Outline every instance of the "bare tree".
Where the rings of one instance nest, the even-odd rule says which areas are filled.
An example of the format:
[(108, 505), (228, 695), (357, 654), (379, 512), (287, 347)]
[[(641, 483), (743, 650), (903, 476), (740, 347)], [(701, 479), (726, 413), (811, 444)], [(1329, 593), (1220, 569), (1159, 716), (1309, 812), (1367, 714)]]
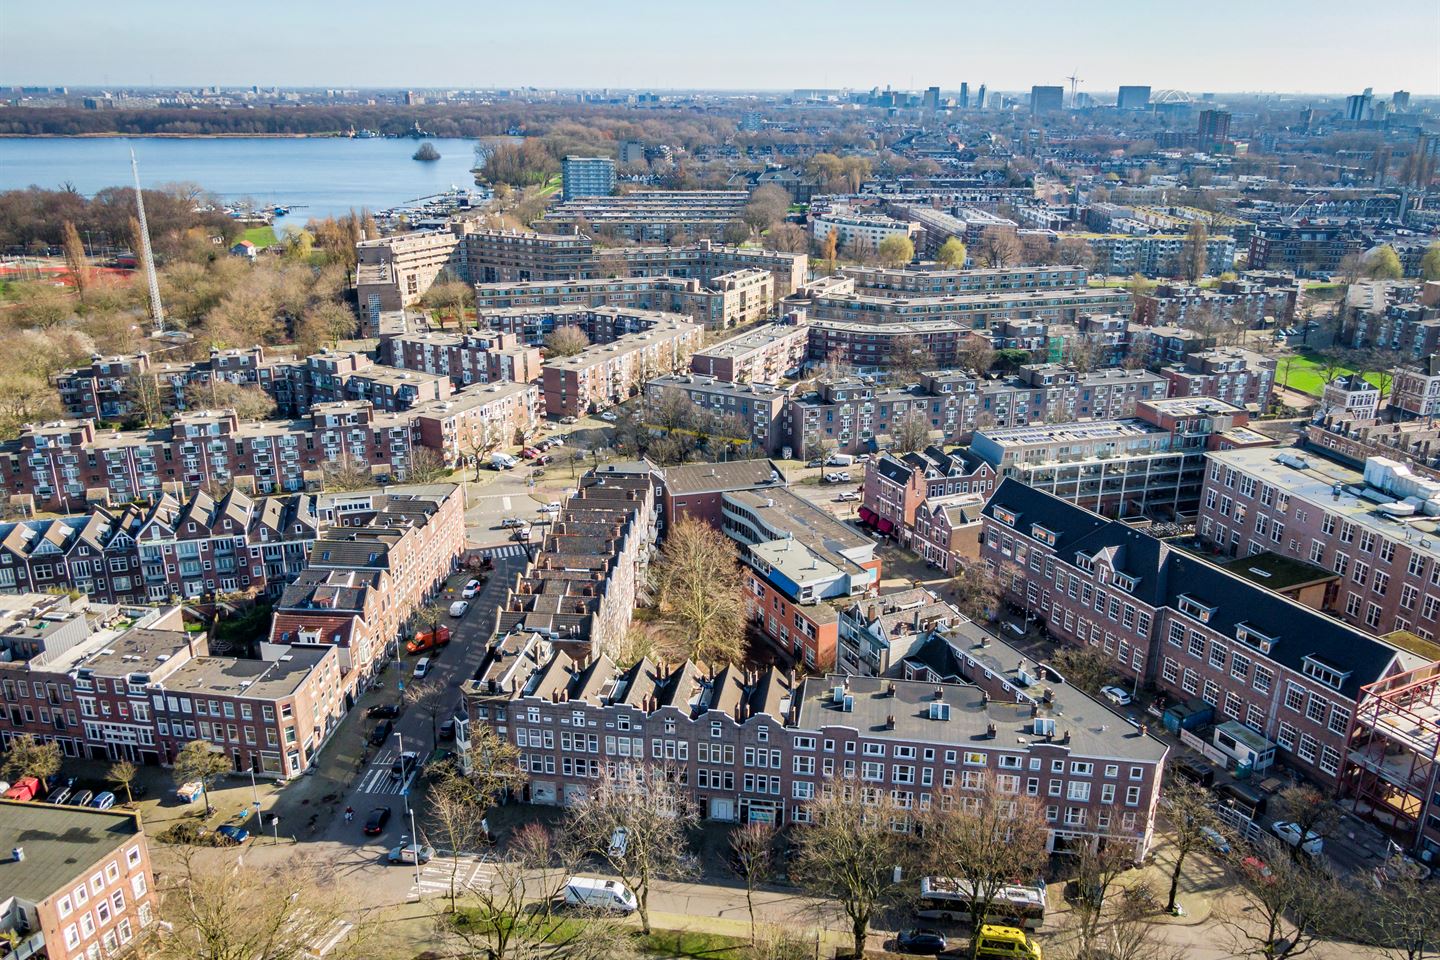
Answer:
[(461, 885), (459, 881), (461, 858), (472, 853), (488, 840), (485, 805), (477, 801), (476, 793), (466, 781), (455, 776), (440, 780), (426, 795), (424, 821), (427, 839), (451, 852), (448, 892), (449, 909), (451, 913), (456, 912)]
[(1100, 960), (1105, 955), (1102, 940), (1103, 920), (1119, 877), (1133, 866), (1133, 837), (1100, 837), (1094, 842), (1085, 844), (1073, 860), (1074, 876), (1070, 883), (1075, 884), (1070, 915), (1070, 931), (1075, 947), (1075, 954), (1079, 960)]
[(1340, 823), (1341, 809), (1333, 797), (1308, 784), (1293, 784), (1277, 792), (1274, 799), (1279, 820), (1290, 820), (1300, 828), (1300, 841), (1290, 848), (1292, 859), (1299, 860), (1303, 855), (1303, 840), (1311, 834), (1323, 838), (1332, 834)]
[(614, 775), (604, 771), (577, 804), (570, 808), (565, 831), (575, 845), (599, 855), (635, 894), (642, 928), (646, 936), (652, 932), (648, 898), (654, 880), (681, 878), (689, 873), (692, 865), (687, 850), (687, 830), (698, 820), (673, 770), (658, 764), (645, 763), (622, 768)]
[(1185, 861), (1191, 852), (1206, 847), (1219, 825), (1212, 804), (1213, 797), (1209, 792), (1190, 783), (1172, 777), (1167, 786), (1163, 800), (1166, 816), (1171, 825), (1170, 840), (1174, 858), (1165, 910), (1172, 914), (1176, 911), (1179, 886)]
[(126, 805), (133, 804), (133, 797), (132, 786), (138, 774), (138, 769), (133, 762), (122, 760), (111, 765), (107, 772), (107, 777), (109, 781), (124, 790), (126, 798)]
[(579, 326), (557, 326), (545, 339), (546, 356), (551, 359), (567, 357), (578, 354), (591, 345), (591, 341)]
[(1182, 265), (1185, 278), (1192, 283), (1196, 282), (1207, 274), (1207, 256), (1208, 230), (1205, 222), (1198, 219), (1192, 222), (1186, 236), (1182, 257)]
[(202, 795), (206, 813), (212, 809), (208, 799), (208, 788), (217, 779), (231, 770), (231, 764), (227, 757), (208, 741), (195, 740), (187, 743), (178, 751), (173, 763), (173, 774), (177, 783), (198, 782), (201, 786)]
[(993, 911), (1001, 889), (1018, 877), (1038, 876), (1046, 861), (1048, 829), (1043, 812), (1036, 798), (1020, 795), (1020, 777), (993, 777), (983, 773), (978, 781), (953, 787), (942, 792), (923, 818), (925, 840), (921, 868), (925, 873), (965, 881), (971, 892), (971, 927), (977, 931)]
[(1123, 888), (1112, 900), (1106, 912), (1099, 948), (1103, 960), (1185, 960), (1189, 953), (1186, 947), (1167, 943), (1159, 936), (1163, 926), (1154, 922), (1159, 906), (1149, 882), (1143, 880), (1135, 885)]
[(757, 188), (751, 195), (742, 213), (742, 221), (757, 235), (773, 224), (784, 220), (790, 205), (790, 195), (782, 188), (773, 184), (766, 184)]
[(1336, 879), (1317, 866), (1281, 857), (1268, 863), (1252, 858), (1241, 864), (1240, 904), (1220, 917), (1237, 955), (1263, 959), (1302, 956), (1322, 941), (1330, 931), (1329, 919), (1345, 912), (1336, 908), (1343, 903), (1343, 894)]
[(957, 359), (962, 366), (974, 371), (977, 376), (984, 377), (995, 361), (996, 352), (990, 340), (980, 335), (972, 334), (964, 340), (957, 353)]
[(1440, 914), (1440, 885), (1422, 880), (1413, 873), (1383, 882), (1373, 898), (1368, 898), (1359, 922), (1374, 926), (1377, 945), (1393, 952), (1403, 960), (1426, 960), (1440, 955), (1440, 924), (1435, 920)]
[(973, 620), (986, 621), (993, 619), (997, 614), (1003, 587), (982, 560), (957, 560), (957, 568), (952, 581), (956, 592), (955, 601), (960, 610)]
[(424, 484), (439, 482), (447, 478), (450, 472), (439, 453), (430, 447), (416, 446), (412, 450), (405, 478), (407, 483)]
[[(160, 892), (160, 913), (171, 926), (168, 936), (158, 939), (151, 955), (178, 960), (304, 960), (314, 955), (315, 944), (330, 941), (339, 931), (347, 901), (338, 891), (332, 867), (309, 858), (294, 858), (273, 867), (231, 865), (228, 869), (198, 857), (195, 848), (183, 848), (176, 868), (168, 870)], [(362, 957), (363, 931), (356, 929), (334, 956), (339, 958)]]
[(906, 334), (892, 338), (886, 354), (886, 365), (896, 383), (904, 385), (918, 382), (922, 373), (935, 369), (937, 365), (934, 356), (923, 339), (912, 334)]
[(732, 869), (745, 884), (747, 906), (750, 922), (752, 943), (757, 941), (754, 901), (754, 893), (757, 886), (767, 880), (773, 871), (775, 830), (774, 824), (761, 821), (755, 821), (733, 831), (730, 837), (730, 846), (733, 854)]
[(810, 248), (810, 238), (799, 225), (791, 223), (779, 223), (770, 228), (765, 237), (765, 246), (770, 249), (791, 253), (807, 253)]
[(922, 449), (929, 440), (930, 424), (923, 412), (910, 408), (892, 427), (892, 440), (891, 449), (898, 454)]
[(983, 229), (977, 247), (976, 258), (979, 263), (988, 268), (1005, 268), (1018, 262), (1023, 248), (1014, 230), (996, 226)]
[(742, 657), (745, 626), (745, 611), (742, 574), (734, 541), (702, 521), (685, 517), (669, 533), (655, 569), (655, 578), (660, 611), (680, 628), (677, 646), (685, 656), (714, 668), (739, 661)]
[(164, 421), (164, 411), (160, 386), (157, 377), (139, 372), (130, 375), (127, 381), (126, 392), (132, 398), (133, 417), (143, 425), (156, 425)]
[(344, 492), (365, 489), (375, 485), (369, 466), (353, 457), (347, 452), (342, 452), (338, 458), (326, 461), (322, 467), (322, 488), (328, 492)]
[(901, 810), (883, 789), (869, 787), (861, 788), (854, 780), (836, 779), (820, 785), (818, 796), (806, 803), (809, 822), (797, 835), (792, 874), (801, 887), (816, 896), (837, 902), (850, 922), (854, 956), (863, 957), (867, 933), (874, 915), (896, 899), (895, 868), (908, 858), (908, 835), (896, 827), (907, 823), (908, 811)]

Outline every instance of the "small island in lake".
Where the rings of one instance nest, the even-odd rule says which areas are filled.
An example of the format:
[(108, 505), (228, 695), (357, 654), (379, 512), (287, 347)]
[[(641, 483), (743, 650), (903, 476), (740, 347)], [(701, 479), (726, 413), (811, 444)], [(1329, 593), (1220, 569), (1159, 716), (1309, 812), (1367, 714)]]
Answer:
[(432, 162), (440, 159), (441, 155), (431, 143), (427, 142), (421, 145), (413, 155), (413, 159), (419, 161)]

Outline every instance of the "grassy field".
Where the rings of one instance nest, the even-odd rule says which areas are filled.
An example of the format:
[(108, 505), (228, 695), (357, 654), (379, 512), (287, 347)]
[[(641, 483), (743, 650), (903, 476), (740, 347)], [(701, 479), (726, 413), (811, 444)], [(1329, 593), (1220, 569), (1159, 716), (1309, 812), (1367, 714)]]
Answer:
[(247, 229), (242, 235), (241, 239), (249, 241), (262, 249), (277, 243), (277, 237), (272, 227), (267, 225)]
[[(1322, 393), (1325, 383), (1323, 367), (1317, 354), (1300, 353), (1293, 361), (1282, 357), (1277, 366), (1277, 379), (1281, 379), (1285, 387), (1316, 396)], [(1381, 379), (1378, 373), (1368, 372), (1364, 375), (1367, 381), (1380, 386)], [(1341, 367), (1336, 370), (1336, 377), (1355, 373), (1352, 368)]]

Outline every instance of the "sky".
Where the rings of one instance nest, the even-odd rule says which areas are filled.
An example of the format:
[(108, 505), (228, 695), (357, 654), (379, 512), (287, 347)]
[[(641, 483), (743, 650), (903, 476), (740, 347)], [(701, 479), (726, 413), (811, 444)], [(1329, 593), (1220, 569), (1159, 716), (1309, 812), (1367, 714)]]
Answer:
[(1418, 95), (1440, 93), (1440, 4), (1433, 0), (1391, 0), (1381, 3), (1327, 0), (1211, 0), (1186, 4), (1156, 0), (1027, 0), (1019, 3), (900, 0), (547, 0), (527, 3), (486, 0), (248, 0), (242, 3), (164, 0), (68, 0), (62, 12), (48, 4), (0, 0), (0, 85), (490, 88), (494, 87), (789, 90), (800, 87), (958, 88), (961, 81), (995, 90), (1027, 90), (1033, 84), (1066, 84), (1078, 72), (1080, 91), (1112, 91), (1122, 83), (1200, 92), (1354, 93), (1371, 86), (1379, 96), (1401, 88)]

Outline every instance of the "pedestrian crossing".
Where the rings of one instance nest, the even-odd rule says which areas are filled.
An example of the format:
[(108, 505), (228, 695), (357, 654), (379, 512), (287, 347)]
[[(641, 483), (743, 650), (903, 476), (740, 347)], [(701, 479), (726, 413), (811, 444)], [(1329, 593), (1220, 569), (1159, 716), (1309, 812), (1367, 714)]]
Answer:
[(526, 556), (526, 549), (524, 545), (518, 544), (512, 544), (504, 546), (489, 548), (482, 551), (483, 556), (491, 559), (522, 558)]
[(382, 751), (375, 757), (370, 766), (364, 773), (357, 789), (358, 793), (377, 795), (400, 795), (409, 785), (416, 775), (413, 771), (409, 778), (403, 780), (391, 777), (391, 765), (398, 756), (400, 751), (392, 748)]
[(476, 889), (489, 884), (493, 876), (493, 867), (482, 859), (478, 859), (474, 856), (461, 854), (454, 856), (437, 856), (420, 867), (419, 882), (411, 884), (409, 896), (413, 898), (448, 896), (453, 882), (457, 893), (469, 889)]
[(343, 940), (354, 930), (355, 924), (347, 920), (337, 918), (330, 929), (317, 937), (304, 951), (304, 957), (308, 960), (322, 960), (338, 947)]

